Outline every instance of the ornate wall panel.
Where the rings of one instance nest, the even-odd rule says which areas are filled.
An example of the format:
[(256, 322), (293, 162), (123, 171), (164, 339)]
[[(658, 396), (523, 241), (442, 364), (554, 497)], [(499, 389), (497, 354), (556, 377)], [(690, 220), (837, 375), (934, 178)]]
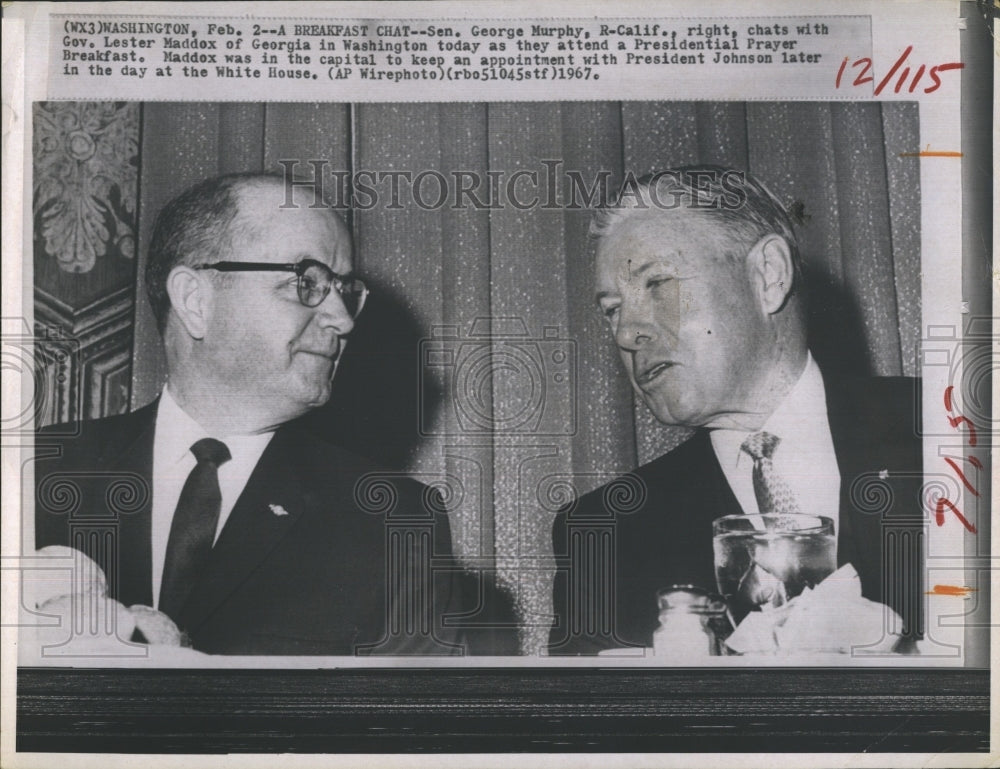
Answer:
[(131, 386), (140, 123), (139, 104), (102, 102), (38, 102), (33, 111), (33, 256), (36, 336), (53, 340), (51, 347), (72, 343), (72, 354), (59, 357), (47, 354), (43, 341), (36, 357), (48, 387), (46, 403), (37, 418), (43, 425), (128, 411)]

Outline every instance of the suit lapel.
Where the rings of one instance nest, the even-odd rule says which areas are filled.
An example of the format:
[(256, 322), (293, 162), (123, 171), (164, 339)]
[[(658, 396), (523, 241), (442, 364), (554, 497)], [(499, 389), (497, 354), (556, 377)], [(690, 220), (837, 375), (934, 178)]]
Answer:
[(903, 617), (905, 635), (918, 635), (923, 621), (923, 560), (922, 459), (920, 439), (914, 428), (914, 418), (920, 407), (920, 395), (913, 381), (878, 381), (878, 388), (866, 381), (851, 398), (845, 388), (828, 390), (831, 425), (842, 478), (841, 511), (840, 563), (851, 561), (860, 576), (865, 597), (887, 604)]
[(109, 486), (117, 473), (134, 473), (145, 487), (146, 503), (134, 512), (121, 512), (117, 514), (117, 574), (107, 576), (113, 585), (112, 594), (126, 606), (137, 604), (152, 605), (151, 528), (153, 453), (157, 400), (132, 414), (119, 434), (106, 442), (96, 465), (105, 474), (102, 495), (106, 500)]
[(852, 490), (857, 482), (878, 471), (881, 436), (877, 433), (878, 421), (867, 418), (862, 404), (854, 402), (840, 383), (827, 379), (825, 385), (827, 394), (828, 416), (841, 482), (839, 512), (838, 567), (851, 562), (866, 587), (880, 580), (882, 535), (880, 515), (860, 513), (853, 501)]
[(744, 512), (738, 502), (718, 459), (711, 441), (711, 432), (707, 430), (700, 430), (689, 440), (690, 458), (683, 472), (694, 482), (690, 487), (694, 493), (693, 497), (708, 514), (710, 522), (725, 515), (740, 514)]
[(211, 558), (182, 613), (182, 623), (188, 631), (195, 631), (231, 593), (245, 582), (296, 524), (306, 510), (316, 505), (316, 498), (303, 492), (304, 486), (295, 458), (296, 448), (288, 430), (279, 429), (266, 448), (235, 505), (212, 551)]
[[(663, 479), (663, 486), (657, 496), (659, 506), (663, 506), (670, 515), (657, 514), (664, 527), (658, 537), (673, 549), (671, 561), (679, 567), (670, 576), (672, 582), (697, 584), (715, 591), (714, 559), (712, 548), (714, 519), (724, 516), (743, 512), (722, 469), (712, 445), (709, 431), (701, 430), (675, 451), (684, 453), (680, 456), (667, 454), (656, 474)], [(677, 483), (678, 478), (687, 479), (682, 483)]]
[(706, 431), (701, 431), (696, 439), (701, 442), (699, 450), (703, 458), (703, 465), (701, 469), (704, 479), (704, 487), (711, 492), (713, 514), (712, 520), (725, 515), (740, 514), (744, 513), (725, 475), (711, 442), (710, 432)]
[(700, 528), (692, 542), (708, 542), (708, 551), (703, 551), (691, 546), (690, 552), (697, 557), (696, 572), (705, 588), (714, 591), (718, 589), (714, 569), (714, 551), (713, 547), (714, 533), (714, 521), (722, 516), (743, 514), (744, 512), (732, 489), (719, 461), (712, 444), (709, 431), (702, 431), (693, 439), (700, 441), (699, 452), (700, 456), (695, 467), (691, 468), (692, 476), (701, 478), (702, 491), (689, 502), (690, 505), (703, 505), (710, 513), (707, 521), (703, 515), (697, 524)]

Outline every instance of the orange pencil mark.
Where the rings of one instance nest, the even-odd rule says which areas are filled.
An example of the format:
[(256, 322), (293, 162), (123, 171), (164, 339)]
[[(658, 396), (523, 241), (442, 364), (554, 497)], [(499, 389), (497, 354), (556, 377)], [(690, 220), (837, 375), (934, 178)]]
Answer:
[(928, 144), (925, 150), (916, 152), (908, 152), (900, 153), (900, 157), (950, 157), (959, 158), (963, 157), (963, 153), (956, 151), (932, 151)]
[(926, 592), (927, 595), (940, 595), (966, 597), (972, 592), (976, 592), (977, 589), (965, 586), (942, 585), (938, 584), (931, 590)]

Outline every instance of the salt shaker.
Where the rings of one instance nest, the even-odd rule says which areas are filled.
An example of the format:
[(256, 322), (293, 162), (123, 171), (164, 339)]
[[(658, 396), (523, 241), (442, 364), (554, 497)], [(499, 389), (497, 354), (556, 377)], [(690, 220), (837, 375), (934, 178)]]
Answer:
[(653, 633), (653, 655), (669, 657), (679, 660), (691, 660), (723, 654), (722, 642), (732, 629), (726, 615), (726, 605), (722, 596), (692, 585), (673, 585), (657, 592), (660, 625)]

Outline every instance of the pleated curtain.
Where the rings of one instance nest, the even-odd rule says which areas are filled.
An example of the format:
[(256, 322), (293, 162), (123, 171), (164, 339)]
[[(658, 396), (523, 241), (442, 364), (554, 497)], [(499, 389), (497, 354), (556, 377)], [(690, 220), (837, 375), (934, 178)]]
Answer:
[[(552, 516), (564, 502), (670, 450), (688, 434), (661, 426), (633, 396), (593, 298), (592, 248), (587, 237), (588, 211), (567, 206), (563, 188), (558, 206), (517, 207), (496, 199), (488, 208), (415, 205), (404, 196), (399, 205), (351, 206), (349, 174), (436, 171), (453, 186), (456, 172), (506, 180), (520, 171), (577, 173), (589, 186), (603, 172), (612, 190), (623, 178), (687, 164), (714, 163), (751, 171), (797, 214), (809, 281), (813, 348), (822, 365), (862, 373), (915, 375), (920, 323), (919, 161), (902, 155), (919, 147), (917, 105), (904, 103), (634, 102), (543, 103), (345, 104), (145, 103), (141, 116), (138, 276), (131, 403), (134, 409), (154, 399), (164, 382), (163, 352), (144, 295), (142, 272), (154, 216), (173, 195), (205, 177), (231, 171), (282, 170), (281, 161), (298, 161), (297, 172), (308, 178), (321, 167), (327, 197), (336, 199), (355, 236), (356, 267), (375, 291), (349, 345), (331, 402), (308, 420), (318, 432), (441, 489), (449, 506), (454, 548), (469, 568), (494, 569), (514, 597), (523, 625), (522, 652), (533, 654), (543, 649), (551, 616), (549, 590), (553, 565), (549, 535)], [(424, 202), (438, 198), (438, 179), (427, 176), (421, 189)]]

